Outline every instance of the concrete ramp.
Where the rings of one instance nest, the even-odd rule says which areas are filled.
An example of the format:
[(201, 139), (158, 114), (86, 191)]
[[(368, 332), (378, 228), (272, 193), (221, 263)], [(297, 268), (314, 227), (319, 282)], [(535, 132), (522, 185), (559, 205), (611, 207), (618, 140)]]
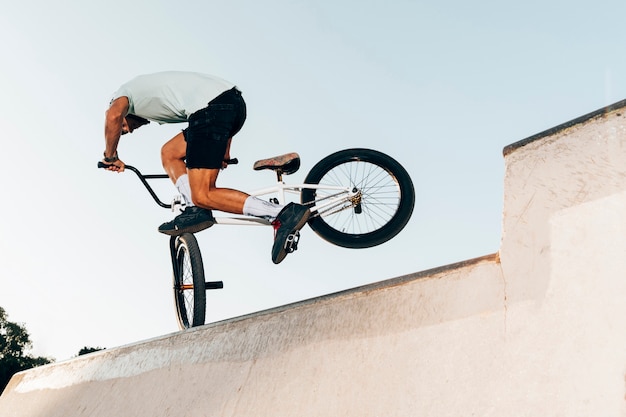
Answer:
[(500, 253), (222, 322), (26, 371), (15, 376), (0, 398), (1, 417), (196, 416), (439, 416), (626, 416), (626, 102), (621, 102), (505, 148), (506, 175), (502, 241)]

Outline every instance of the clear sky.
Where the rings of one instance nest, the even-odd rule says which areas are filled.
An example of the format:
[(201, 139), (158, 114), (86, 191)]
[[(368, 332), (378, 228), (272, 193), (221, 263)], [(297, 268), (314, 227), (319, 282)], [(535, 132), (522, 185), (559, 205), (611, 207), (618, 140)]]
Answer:
[[(30, 332), (36, 354), (63, 360), (75, 356), (83, 346), (114, 347), (178, 331), (173, 306), (168, 238), (155, 230), (173, 214), (155, 204), (132, 173), (115, 174), (95, 169), (104, 149), (103, 116), (114, 89), (137, 74), (168, 70), (187, 70), (212, 73), (235, 82), (244, 93), (250, 115), (231, 152), (241, 163), (222, 172), (219, 184), (247, 191), (268, 184), (273, 175), (251, 170), (255, 160), (294, 151), (302, 156), (302, 169), (287, 180), (301, 181), (312, 166), (326, 154), (349, 147), (369, 147), (388, 153), (404, 165), (415, 182), (417, 198), (413, 219), (399, 237), (374, 249), (352, 250), (332, 246), (305, 228), (298, 251), (276, 267), (271, 261), (272, 229), (218, 226), (198, 234), (208, 278), (225, 280), (225, 290), (208, 293), (208, 323), (497, 252), (501, 237), (504, 162), (501, 150), (507, 145), (617, 101), (626, 98), (626, 38), (623, 33), (626, 4), (623, 0), (573, 1), (356, 1), (350, 0), (184, 1), (3, 1), (0, 16), (0, 130), (2, 134), (2, 221), (0, 225), (0, 305)], [(159, 149), (185, 125), (149, 125), (121, 139), (120, 158), (148, 173), (161, 173)], [(176, 192), (170, 184), (159, 186), (166, 201)]]

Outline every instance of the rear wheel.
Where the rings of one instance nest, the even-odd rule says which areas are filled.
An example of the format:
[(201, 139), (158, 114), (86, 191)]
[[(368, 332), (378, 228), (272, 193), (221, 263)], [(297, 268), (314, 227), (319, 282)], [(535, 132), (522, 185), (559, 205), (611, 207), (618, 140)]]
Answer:
[(170, 238), (170, 246), (173, 266), (174, 278), (174, 298), (178, 321), (181, 329), (203, 325), (205, 321), (206, 305), (206, 294), (204, 270), (200, 250), (196, 239), (193, 234), (185, 233), (180, 236)]
[[(412, 214), (415, 200), (415, 191), (409, 174), (398, 162), (386, 154), (374, 150), (357, 148), (339, 151), (324, 158), (313, 167), (305, 179), (306, 184), (350, 187), (357, 194), (351, 201), (347, 201), (343, 206), (323, 212), (314, 212), (308, 222), (309, 226), (324, 239), (336, 245), (349, 248), (365, 248), (382, 244), (397, 235), (407, 224)], [(304, 188), (301, 194), (301, 202), (307, 206), (330, 196), (337, 191)]]

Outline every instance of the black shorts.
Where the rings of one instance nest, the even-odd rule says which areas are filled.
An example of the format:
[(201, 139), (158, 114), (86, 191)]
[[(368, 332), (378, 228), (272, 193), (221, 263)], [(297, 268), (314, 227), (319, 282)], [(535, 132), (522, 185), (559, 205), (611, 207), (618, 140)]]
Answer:
[(183, 132), (187, 144), (186, 157), (186, 164), (188, 168), (199, 168), (218, 169), (222, 168), (222, 164), (229, 140), (242, 128), (246, 118), (246, 105), (240, 91), (235, 88), (223, 93), (208, 103), (207, 107), (192, 114), (189, 118), (189, 126)]

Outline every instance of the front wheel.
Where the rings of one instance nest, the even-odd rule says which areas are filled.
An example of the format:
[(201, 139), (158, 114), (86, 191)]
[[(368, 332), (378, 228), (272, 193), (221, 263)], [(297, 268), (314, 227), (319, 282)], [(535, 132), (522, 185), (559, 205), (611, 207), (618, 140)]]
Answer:
[(204, 269), (200, 250), (196, 239), (193, 234), (185, 233), (180, 236), (170, 238), (170, 246), (173, 268), (174, 299), (178, 321), (181, 329), (203, 325), (205, 321), (206, 305), (206, 295)]
[[(327, 186), (349, 187), (355, 195), (340, 206), (326, 211), (315, 211), (307, 223), (316, 233), (329, 242), (339, 246), (350, 248), (366, 248), (382, 244), (397, 235), (408, 223), (414, 207), (415, 193), (412, 181), (406, 170), (396, 160), (385, 154), (374, 150), (357, 148), (339, 151), (324, 158), (313, 167), (305, 179), (305, 184), (317, 184)], [(307, 188), (303, 188), (301, 195), (301, 203), (310, 206), (330, 198), (337, 191)]]

